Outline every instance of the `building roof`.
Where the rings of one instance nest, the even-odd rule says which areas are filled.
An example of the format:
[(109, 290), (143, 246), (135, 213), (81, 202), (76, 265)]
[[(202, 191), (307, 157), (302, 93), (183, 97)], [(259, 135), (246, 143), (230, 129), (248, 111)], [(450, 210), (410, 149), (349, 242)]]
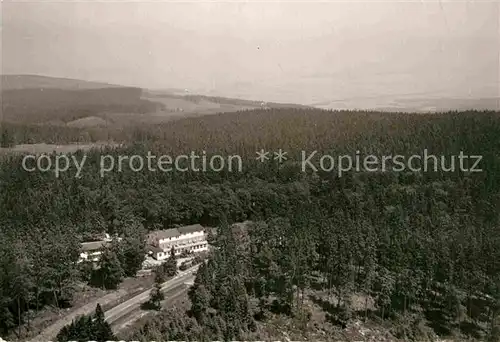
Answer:
[(158, 239), (165, 239), (178, 237), (181, 235), (195, 232), (204, 231), (204, 227), (199, 224), (192, 225), (184, 226), (182, 227), (169, 229), (150, 232), (148, 236), (148, 243), (152, 243)]
[(179, 231), (175, 228), (174, 228), (172, 229), (171, 229), (156, 231), (150, 233), (150, 238), (157, 239), (163, 239), (175, 237), (181, 236), (180, 235)]
[(164, 252), (162, 248), (151, 245), (148, 245), (147, 248), (147, 250), (152, 252), (155, 253), (159, 253)]
[(102, 241), (97, 241), (82, 243), (81, 246), (81, 250), (84, 251), (95, 251), (100, 249), (106, 246), (107, 245), (107, 241), (106, 241), (100, 240)]
[(197, 232), (204, 232), (204, 227), (199, 224), (193, 224), (195, 225), (190, 225), (177, 228), (180, 234), (185, 234)]

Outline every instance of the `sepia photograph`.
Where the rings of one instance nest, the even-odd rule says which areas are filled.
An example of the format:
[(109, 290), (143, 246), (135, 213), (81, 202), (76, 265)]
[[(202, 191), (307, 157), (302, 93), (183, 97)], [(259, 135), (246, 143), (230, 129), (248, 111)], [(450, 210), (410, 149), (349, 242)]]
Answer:
[(4, 0), (0, 2), (1, 56), (0, 109), (0, 342), (165, 342), (169, 341), (398, 342), (500, 342), (500, 0)]

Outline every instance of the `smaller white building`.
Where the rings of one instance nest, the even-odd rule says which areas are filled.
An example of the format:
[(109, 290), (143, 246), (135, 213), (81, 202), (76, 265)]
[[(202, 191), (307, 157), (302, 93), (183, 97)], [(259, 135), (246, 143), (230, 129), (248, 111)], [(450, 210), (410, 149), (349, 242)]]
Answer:
[(80, 257), (78, 262), (88, 261), (93, 262), (98, 262), (102, 254), (103, 249), (108, 245), (109, 241), (107, 240), (99, 240), (101, 241), (86, 242), (81, 244), (81, 250)]

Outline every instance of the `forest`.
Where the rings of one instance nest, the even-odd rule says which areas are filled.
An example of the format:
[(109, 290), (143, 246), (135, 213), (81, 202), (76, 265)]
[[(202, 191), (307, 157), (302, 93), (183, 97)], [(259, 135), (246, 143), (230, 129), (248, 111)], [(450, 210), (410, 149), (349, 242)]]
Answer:
[[(355, 318), (388, 323), (394, 337), (410, 340), (429, 340), (433, 336), (495, 341), (500, 337), (500, 114), (495, 112), (454, 112), (438, 114), (387, 113), (363, 111), (327, 111), (316, 109), (277, 109), (271, 108), (179, 120), (164, 125), (144, 126), (113, 132), (113, 140), (127, 142), (127, 146), (87, 152), (87, 163), (83, 176), (77, 179), (70, 171), (57, 178), (51, 173), (24, 173), (21, 168), (22, 156), (5, 154), (0, 162), (0, 331), (6, 333), (23, 324), (44, 305), (61, 305), (75, 294), (74, 284), (82, 279), (76, 273), (79, 243), (85, 235), (105, 232), (138, 239), (132, 231), (162, 229), (176, 225), (197, 223), (220, 227), (214, 243), (216, 247), (207, 264), (202, 266), (190, 292), (191, 308), (185, 312), (165, 310), (136, 333), (137, 340), (236, 340), (265, 338), (258, 327), (276, 315), (293, 318), (308, 339), (310, 314), (305, 302), (312, 299), (326, 308), (332, 325), (341, 328)], [(351, 172), (341, 175), (325, 172), (302, 172), (296, 161), (302, 150), (338, 155), (343, 154), (408, 155), (421, 153), (425, 149), (436, 155), (482, 155), (480, 173), (432, 171), (426, 172)], [(203, 150), (210, 154), (239, 154), (245, 161), (243, 172), (134, 172), (128, 169), (99, 177), (99, 157), (103, 154), (183, 154)], [(261, 149), (276, 151), (280, 148), (288, 152), (288, 161), (261, 163), (255, 160), (255, 152)], [(230, 224), (245, 220), (255, 221), (244, 240), (236, 239), (229, 228)], [(372, 299), (376, 305), (354, 310), (351, 301), (353, 293)], [(76, 142), (80, 135), (77, 131), (58, 135)], [(327, 293), (326, 297), (315, 297), (319, 288)]]
[(3, 120), (16, 123), (41, 123), (61, 121), (66, 122), (104, 112), (117, 113), (123, 112), (140, 113), (153, 112), (162, 107), (161, 104), (141, 99), (142, 93), (142, 88), (130, 88), (121, 87), (115, 88), (71, 90), (61, 89), (11, 89), (2, 91), (2, 100)]

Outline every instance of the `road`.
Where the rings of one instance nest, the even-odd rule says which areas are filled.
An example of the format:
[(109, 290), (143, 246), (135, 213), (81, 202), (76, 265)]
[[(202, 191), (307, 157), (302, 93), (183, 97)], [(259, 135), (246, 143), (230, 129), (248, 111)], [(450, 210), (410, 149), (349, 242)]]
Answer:
[[(151, 289), (145, 291), (123, 303), (105, 312), (105, 318), (107, 322), (111, 324), (128, 313), (138, 308), (145, 302), (149, 299)], [(166, 291), (174, 288), (186, 282), (192, 282), (195, 277), (194, 273), (198, 270), (199, 264), (185, 271), (180, 273), (174, 278), (164, 283), (162, 287), (162, 291)]]
[[(119, 334), (128, 329), (136, 322), (144, 317), (148, 316), (152, 316), (157, 312), (150, 310), (143, 310), (139, 308), (135, 310), (131, 311), (125, 315), (118, 319), (114, 321), (110, 324), (113, 331), (117, 336), (121, 336)], [(180, 299), (182, 302), (182, 298), (186, 298), (186, 293), (192, 284), (184, 283), (172, 289), (166, 290), (167, 297), (162, 303), (162, 307), (171, 307), (175, 305)]]
[[(38, 335), (29, 340), (28, 342), (50, 341), (54, 340), (59, 331), (66, 325), (70, 324), (75, 319), (80, 316), (92, 314), (94, 311), (97, 303), (92, 302), (70, 313), (52, 324), (46, 328)], [(116, 306), (105, 312), (105, 317), (108, 322), (111, 323), (135, 309), (148, 300), (151, 289), (149, 289)], [(162, 289), (164, 291), (174, 288), (185, 282), (193, 281), (195, 272), (199, 269), (199, 264), (180, 273), (174, 278), (167, 281), (163, 284)], [(116, 296), (114, 293), (107, 296)], [(103, 305), (101, 298), (100, 304)]]

